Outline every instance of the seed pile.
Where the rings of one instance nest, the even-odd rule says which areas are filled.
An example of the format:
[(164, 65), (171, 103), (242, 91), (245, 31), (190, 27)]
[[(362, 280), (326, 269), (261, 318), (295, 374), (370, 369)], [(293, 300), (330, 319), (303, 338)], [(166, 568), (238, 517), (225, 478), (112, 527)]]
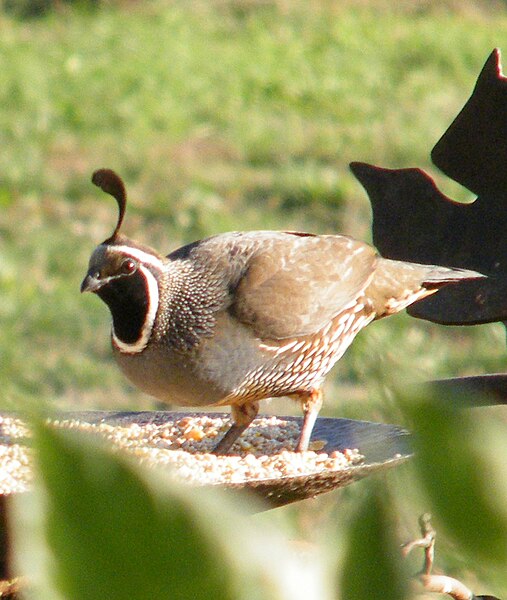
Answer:
[[(355, 450), (335, 451), (329, 454), (320, 451), (326, 446), (326, 440), (313, 441), (308, 452), (300, 453), (293, 452), (299, 435), (299, 423), (276, 417), (258, 417), (231, 449), (231, 456), (215, 456), (209, 452), (230, 425), (229, 419), (220, 416), (194, 415), (161, 422), (114, 424), (103, 422), (93, 424), (79, 420), (65, 420), (51, 421), (54, 426), (83, 431), (105, 438), (115, 451), (122, 451), (134, 456), (139, 462), (148, 466), (171, 466), (174, 476), (180, 480), (199, 485), (240, 484), (248, 480), (262, 480), (340, 470), (361, 462), (362, 456)], [(14, 443), (18, 437), (26, 438), (29, 433), (19, 419), (0, 417), (0, 443), (8, 437), (11, 445), (2, 445), (0, 457), (0, 493), (5, 493), (6, 487), (12, 491), (21, 491), (28, 486), (30, 479), (30, 451), (21, 444)], [(20, 471), (16, 489), (10, 489), (13, 484), (11, 473), (17, 476)]]
[[(30, 451), (22, 444), (30, 434), (25, 425), (18, 419), (0, 416), (0, 494), (6, 494), (27, 491), (32, 478), (31, 463)], [(21, 443), (15, 443), (17, 439)]]

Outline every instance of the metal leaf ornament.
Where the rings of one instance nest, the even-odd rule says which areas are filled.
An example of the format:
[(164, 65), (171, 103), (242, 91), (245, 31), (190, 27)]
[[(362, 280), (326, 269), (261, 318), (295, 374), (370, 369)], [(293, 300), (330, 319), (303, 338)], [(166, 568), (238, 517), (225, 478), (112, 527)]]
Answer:
[(507, 78), (502, 74), (500, 51), (495, 48), (484, 65), (471, 96), (461, 111), (433, 149), (431, 155), (433, 163), (445, 174), (477, 195), (477, 199), (469, 204), (455, 202), (440, 192), (431, 177), (421, 169), (413, 168), (391, 170), (359, 162), (350, 163), (351, 170), (367, 191), (373, 208), (373, 240), (382, 255), (388, 258), (472, 269), (487, 274), (488, 278), (466, 282), (448, 288), (411, 306), (407, 311), (413, 316), (444, 324), (467, 325), (507, 320)]

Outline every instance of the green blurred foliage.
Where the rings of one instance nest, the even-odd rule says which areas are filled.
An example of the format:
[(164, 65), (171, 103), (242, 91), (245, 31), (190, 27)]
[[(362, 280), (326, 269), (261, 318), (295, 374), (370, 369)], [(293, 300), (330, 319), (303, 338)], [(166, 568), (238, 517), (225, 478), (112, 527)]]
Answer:
[(377, 483), (371, 487), (370, 493), (358, 508), (350, 527), (347, 547), (338, 587), (344, 599), (351, 600), (403, 600), (409, 597), (408, 590), (408, 578), (404, 571), (399, 547), (400, 544), (396, 537), (390, 502), (384, 489)]
[(38, 479), (33, 492), (19, 496), (14, 504), (11, 523), (15, 541), (15, 567), (18, 573), (29, 574), (30, 598), (72, 600), (120, 599), (223, 600), (331, 600), (329, 574), (324, 567), (306, 562), (279, 532), (271, 531), (249, 520), (247, 511), (253, 508), (247, 496), (235, 504), (222, 492), (181, 488), (163, 472), (144, 472), (123, 458), (100, 447), (95, 441), (53, 429), (37, 421), (34, 428), (34, 443), (37, 451)]
[(409, 417), (417, 434), (414, 439), (415, 465), (418, 475), (428, 494), (438, 516), (440, 529), (453, 535), (461, 550), (479, 564), (487, 566), (494, 571), (503, 569), (507, 563), (507, 469), (505, 465), (506, 436), (505, 425), (494, 418), (482, 407), (464, 409), (463, 404), (463, 393), (434, 397), (425, 393), (405, 395), (402, 399)]
[[(175, 483), (168, 471), (144, 468), (99, 443), (98, 439), (51, 427), (32, 417), (37, 473), (33, 492), (17, 496), (10, 506), (10, 527), (14, 542), (11, 555), (15, 573), (30, 576), (29, 598), (83, 600), (99, 598), (208, 598), (318, 600), (401, 600), (415, 597), (408, 578), (419, 573), (423, 553), (412, 552), (416, 562), (402, 559), (400, 543), (403, 539), (400, 524), (409, 493), (416, 492), (419, 502), (433, 511), (437, 535), (435, 571), (462, 578), (463, 566), (473, 569), (468, 586), (501, 595), (507, 588), (505, 566), (507, 515), (507, 488), (502, 450), (506, 446), (497, 424), (483, 413), (444, 404), (429, 391), (416, 395), (405, 390), (401, 396), (413, 426), (416, 455), (404, 475), (405, 487), (394, 485), (390, 476), (360, 483), (348, 490), (355, 501), (340, 506), (335, 520), (325, 515), (325, 532), (308, 545), (293, 541), (290, 528), (272, 512), (257, 517), (251, 513), (264, 508), (245, 495), (226, 495), (221, 489), (195, 489)], [(410, 503), (412, 535), (403, 541), (421, 537), (415, 530), (414, 503)], [(450, 558), (446, 556), (446, 546), (451, 543)]]

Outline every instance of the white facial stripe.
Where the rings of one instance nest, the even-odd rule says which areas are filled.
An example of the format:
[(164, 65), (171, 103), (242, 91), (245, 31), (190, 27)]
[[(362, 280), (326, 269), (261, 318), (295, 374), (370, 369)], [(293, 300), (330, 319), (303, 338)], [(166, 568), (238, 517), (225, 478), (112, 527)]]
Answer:
[[(139, 270), (146, 280), (148, 287), (148, 309), (145, 321), (142, 328), (140, 337), (135, 343), (126, 343), (120, 340), (116, 335), (113, 328), (112, 335), (114, 344), (121, 352), (131, 354), (142, 352), (145, 348), (151, 335), (158, 308), (159, 302), (158, 284), (152, 273), (146, 268), (140, 265)], [(130, 254), (134, 257), (134, 254), (130, 251), (133, 249), (128, 249)], [(139, 250), (139, 255), (146, 254)]]
[(109, 248), (131, 257), (137, 260), (142, 263), (147, 264), (156, 268), (159, 270), (163, 270), (164, 264), (160, 259), (140, 249), (127, 246), (106, 246)]

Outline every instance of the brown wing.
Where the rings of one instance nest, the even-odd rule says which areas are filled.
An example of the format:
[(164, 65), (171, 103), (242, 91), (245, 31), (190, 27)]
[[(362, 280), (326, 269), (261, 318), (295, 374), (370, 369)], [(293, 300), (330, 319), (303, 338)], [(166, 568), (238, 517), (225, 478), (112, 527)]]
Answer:
[(357, 298), (370, 281), (375, 267), (376, 254), (373, 248), (366, 244), (345, 236), (302, 236), (295, 234), (285, 234), (259, 246), (249, 259), (246, 270), (237, 287), (231, 311), (241, 321), (252, 326), (259, 337), (265, 339), (279, 339), (310, 334), (321, 329), (350, 302)]

